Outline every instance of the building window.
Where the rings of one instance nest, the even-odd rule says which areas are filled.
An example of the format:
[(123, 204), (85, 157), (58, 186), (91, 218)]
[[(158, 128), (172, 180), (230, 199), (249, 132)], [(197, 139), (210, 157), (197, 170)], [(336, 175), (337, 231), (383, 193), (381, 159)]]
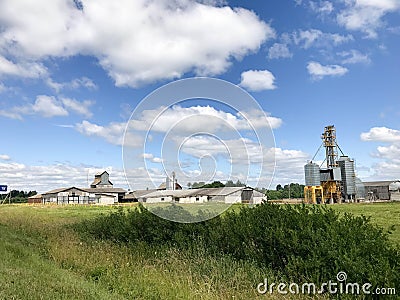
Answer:
[(196, 201), (199, 201), (199, 197), (196, 197)]
[(161, 201), (164, 201), (164, 197), (163, 198), (162, 196)]

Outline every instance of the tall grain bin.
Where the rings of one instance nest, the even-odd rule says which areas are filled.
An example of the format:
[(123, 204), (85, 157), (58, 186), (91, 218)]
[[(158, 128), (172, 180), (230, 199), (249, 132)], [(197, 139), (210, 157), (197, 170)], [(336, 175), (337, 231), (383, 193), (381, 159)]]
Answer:
[(305, 185), (308, 186), (319, 186), (321, 185), (320, 170), (319, 165), (315, 163), (309, 162), (304, 166), (305, 174)]
[(338, 164), (341, 170), (341, 173), (343, 185), (343, 194), (344, 192), (346, 198), (349, 199), (353, 199), (357, 192), (356, 185), (356, 179), (354, 167), (354, 160), (351, 159), (347, 156), (341, 156), (338, 161)]

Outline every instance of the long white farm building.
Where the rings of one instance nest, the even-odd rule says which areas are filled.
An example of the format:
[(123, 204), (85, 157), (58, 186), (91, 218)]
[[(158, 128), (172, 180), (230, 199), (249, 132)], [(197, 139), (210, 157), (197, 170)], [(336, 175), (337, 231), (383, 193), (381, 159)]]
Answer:
[(204, 188), (184, 190), (142, 190), (134, 191), (126, 195), (126, 198), (135, 201), (147, 203), (195, 203), (218, 202), (229, 204), (238, 203), (260, 204), (260, 203), (267, 198), (260, 192), (250, 187), (224, 187), (220, 188)]
[(114, 204), (120, 202), (124, 198), (126, 191), (121, 188), (114, 188), (109, 178), (109, 173), (105, 171), (95, 175), (94, 181), (91, 183), (90, 188), (69, 187), (56, 189), (46, 192), (41, 195), (42, 204), (54, 203), (52, 204)]
[(114, 204), (122, 202), (164, 203), (197, 203), (216, 202), (229, 204), (238, 203), (260, 204), (266, 197), (264, 194), (250, 187), (233, 187), (211, 188), (183, 189), (177, 182), (173, 172), (173, 179), (167, 177), (166, 182), (162, 184), (156, 189), (148, 190), (138, 190), (127, 193), (123, 188), (114, 188), (112, 182), (110, 181), (108, 172), (104, 172), (96, 174), (94, 180), (88, 188), (74, 187), (67, 187), (55, 189), (44, 193), (40, 195), (35, 195), (35, 199), (30, 199), (32, 203), (55, 204)]

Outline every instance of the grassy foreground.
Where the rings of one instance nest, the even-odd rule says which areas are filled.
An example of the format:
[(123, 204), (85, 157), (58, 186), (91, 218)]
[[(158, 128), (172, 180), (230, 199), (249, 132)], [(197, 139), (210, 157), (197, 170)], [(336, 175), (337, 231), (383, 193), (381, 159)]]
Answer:
[[(0, 211), (0, 299), (242, 299), (267, 298), (257, 294), (256, 285), (265, 278), (278, 281), (274, 275), (266, 269), (261, 269), (249, 262), (240, 262), (228, 257), (205, 259), (203, 253), (189, 254), (169, 249), (162, 253), (143, 244), (124, 246), (104, 241), (83, 241), (68, 225), (115, 210), (113, 207), (87, 206), (70, 206), (66, 207), (15, 205), (2, 205)], [(331, 207), (342, 212), (349, 212), (359, 215), (371, 216), (371, 221), (387, 229), (394, 226), (396, 230), (389, 236), (393, 243), (400, 244), (400, 203), (387, 203), (383, 204), (367, 204), (335, 205)], [(279, 295), (275, 295), (271, 298), (280, 299)]]
[(162, 253), (140, 244), (133, 248), (106, 242), (85, 242), (67, 225), (115, 210), (113, 207), (79, 206), (58, 207), (52, 206), (2, 205), (0, 211), (0, 299), (252, 299), (257, 297), (256, 285), (267, 275), (249, 263), (235, 261), (228, 258), (216, 260), (204, 259), (201, 253), (191, 257), (172, 250)]

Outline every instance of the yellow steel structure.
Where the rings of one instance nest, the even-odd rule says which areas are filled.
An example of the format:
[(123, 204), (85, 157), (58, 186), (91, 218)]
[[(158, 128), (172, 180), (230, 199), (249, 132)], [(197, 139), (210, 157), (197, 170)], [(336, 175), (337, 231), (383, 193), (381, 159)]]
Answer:
[(322, 182), (322, 186), (324, 193), (325, 201), (325, 199), (331, 203), (340, 203), (341, 201), (341, 189), (340, 182), (336, 181), (324, 181)]
[(337, 150), (336, 135), (336, 130), (334, 126), (333, 125), (329, 125), (324, 128), (324, 132), (321, 137), (326, 151), (326, 160), (327, 168), (333, 168), (338, 166), (337, 160), (338, 156)]
[(315, 204), (326, 203), (340, 203), (342, 198), (341, 192), (342, 190), (341, 181), (336, 179), (333, 170), (338, 167), (337, 157), (338, 158), (336, 138), (336, 130), (333, 125), (329, 125), (324, 128), (324, 132), (321, 136), (323, 142), (322, 144), (325, 148), (325, 152), (326, 170), (329, 172), (323, 172), (328, 176), (324, 176), (323, 180), (321, 176), (321, 184), (317, 186), (305, 186), (304, 191), (305, 203)]
[(306, 186), (305, 185), (304, 190), (305, 203), (311, 204), (315, 204), (324, 203), (325, 201), (324, 195), (324, 191), (322, 186)]

